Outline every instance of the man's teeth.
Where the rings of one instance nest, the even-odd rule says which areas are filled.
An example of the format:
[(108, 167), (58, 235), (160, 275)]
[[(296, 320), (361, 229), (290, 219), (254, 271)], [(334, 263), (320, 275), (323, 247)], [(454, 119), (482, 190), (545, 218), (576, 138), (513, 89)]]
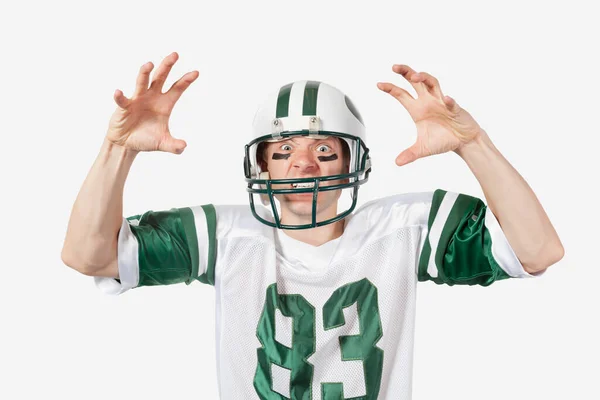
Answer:
[(308, 182), (304, 183), (295, 183), (291, 185), (295, 188), (313, 188), (314, 186), (314, 182)]

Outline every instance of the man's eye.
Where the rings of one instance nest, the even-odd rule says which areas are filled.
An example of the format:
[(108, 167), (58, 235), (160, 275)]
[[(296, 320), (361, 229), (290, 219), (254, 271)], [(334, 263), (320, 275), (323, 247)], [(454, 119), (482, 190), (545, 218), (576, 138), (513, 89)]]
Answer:
[(317, 151), (320, 152), (327, 152), (331, 150), (329, 146), (325, 145), (321, 145), (317, 147)]
[(285, 144), (281, 145), (280, 149), (284, 151), (288, 151), (292, 150), (292, 147), (288, 144)]

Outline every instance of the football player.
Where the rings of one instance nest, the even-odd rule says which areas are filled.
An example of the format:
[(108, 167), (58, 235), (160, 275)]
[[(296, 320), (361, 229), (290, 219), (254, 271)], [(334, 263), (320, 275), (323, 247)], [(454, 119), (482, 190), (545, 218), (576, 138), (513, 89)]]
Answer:
[(163, 84), (178, 56), (175, 52), (164, 59), (150, 82), (151, 62), (141, 67), (133, 96), (128, 98), (118, 89), (113, 96), (117, 104), (103, 146), (74, 204), (62, 253), (64, 264), (94, 278), (98, 286), (107, 293), (119, 294), (133, 288), (198, 281), (215, 287), (219, 390), (223, 399), (410, 399), (416, 282), (430, 280), (438, 284), (489, 285), (498, 280), (536, 276), (562, 258), (564, 252), (560, 239), (532, 190), (513, 167), (507, 162), (475, 120), (451, 98), (444, 95), (435, 77), (400, 64), (392, 67), (416, 89), (417, 98), (392, 83), (378, 83), (378, 88), (396, 98), (415, 120), (418, 136), (415, 144), (400, 153), (395, 162), (400, 166), (426, 156), (453, 151), (463, 158), (482, 186), (487, 202), (471, 196), (438, 189), (430, 193), (396, 194), (356, 207), (358, 190), (368, 179), (372, 165), (362, 117), (350, 98), (333, 86), (318, 81), (298, 81), (280, 87), (259, 108), (253, 121), (253, 137), (245, 147), (244, 168), (250, 205), (229, 206), (209, 204), (147, 212), (123, 218), (122, 211), (123, 187), (130, 167), (139, 151), (165, 151), (180, 155), (187, 143), (170, 135), (167, 121), (176, 102), (198, 75), (196, 70), (183, 75), (166, 93), (162, 93)]

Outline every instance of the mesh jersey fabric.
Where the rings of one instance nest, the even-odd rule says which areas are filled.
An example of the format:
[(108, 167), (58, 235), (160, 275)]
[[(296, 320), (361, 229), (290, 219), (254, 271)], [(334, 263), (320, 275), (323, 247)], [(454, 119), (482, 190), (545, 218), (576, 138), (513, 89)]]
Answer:
[(119, 236), (119, 280), (95, 277), (97, 285), (106, 293), (119, 294), (136, 287), (198, 281), (216, 286), (217, 363), (220, 396), (224, 399), (411, 399), (414, 326), (417, 282), (429, 280), (437, 284), (488, 285), (501, 279), (529, 277), (512, 250), (495, 217), (479, 198), (438, 190), (433, 192), (395, 195), (366, 203), (345, 220), (345, 228), (342, 237), (317, 247), (293, 239), (284, 232), (260, 223), (251, 214), (248, 206), (199, 206), (155, 212), (151, 211), (124, 219)]

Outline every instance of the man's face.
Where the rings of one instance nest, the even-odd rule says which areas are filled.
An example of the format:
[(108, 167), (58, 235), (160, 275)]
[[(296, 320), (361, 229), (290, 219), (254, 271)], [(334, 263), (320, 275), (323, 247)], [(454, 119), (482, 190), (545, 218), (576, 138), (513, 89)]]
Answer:
[[(304, 137), (294, 137), (278, 142), (267, 143), (263, 156), (264, 160), (262, 167), (268, 171), (271, 179), (286, 179), (315, 177), (347, 173), (349, 161), (344, 155), (342, 140), (331, 136), (324, 139), (315, 139)], [(312, 202), (313, 194), (310, 192), (297, 194), (275, 195), (282, 207), (282, 217), (289, 213), (301, 218), (312, 216)], [(337, 202), (342, 190), (319, 192), (317, 202), (317, 213), (322, 215), (326, 218), (337, 215)], [(333, 185), (341, 183), (340, 181), (326, 181), (320, 183), (320, 187)], [(295, 186), (289, 185), (273, 185), (273, 189), (291, 188)]]

